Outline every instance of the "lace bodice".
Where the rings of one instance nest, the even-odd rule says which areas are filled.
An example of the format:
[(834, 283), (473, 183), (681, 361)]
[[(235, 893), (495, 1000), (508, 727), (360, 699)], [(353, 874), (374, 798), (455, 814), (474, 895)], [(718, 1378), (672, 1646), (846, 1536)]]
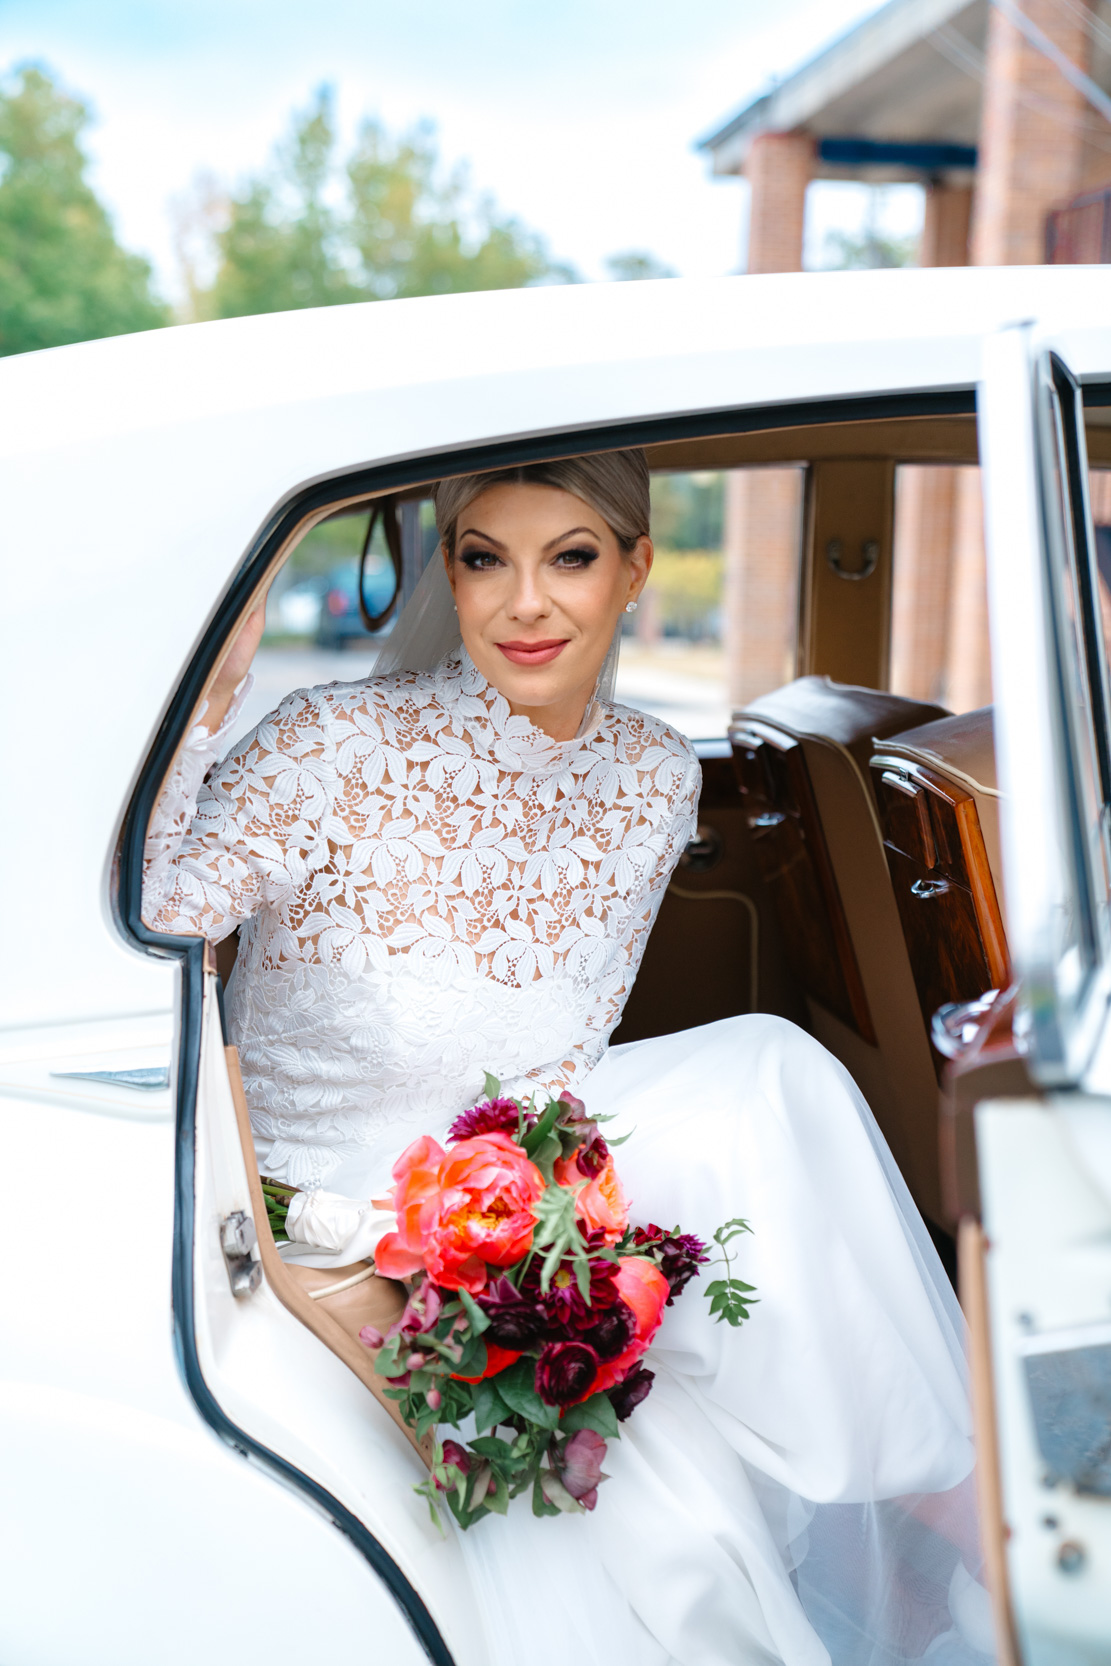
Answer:
[(292, 693), (213, 769), (236, 712), (215, 737), (199, 726), (189, 734), (162, 794), (148, 834), (143, 916), (154, 929), (222, 938), (239, 927), (239, 950), (227, 1000), (263, 1172), (305, 1187), (323, 1185), (358, 1197), (382, 1184), (397, 1153), (417, 1132), (436, 1132), (480, 1094), (486, 1069), (514, 1087), (572, 1085), (596, 1064), (620, 1015), (667, 880), (693, 827), (699, 768), (688, 741), (645, 713), (597, 702), (576, 741), (556, 743), (510, 709), (462, 653), (431, 673), (403, 673)]

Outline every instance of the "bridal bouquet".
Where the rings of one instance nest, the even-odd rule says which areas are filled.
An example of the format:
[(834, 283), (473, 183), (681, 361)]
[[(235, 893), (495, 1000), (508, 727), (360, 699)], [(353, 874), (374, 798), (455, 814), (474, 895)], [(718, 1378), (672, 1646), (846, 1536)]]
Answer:
[[(476, 1435), (466, 1444), (449, 1439), (437, 1444), (430, 1478), (420, 1487), (435, 1516), (443, 1500), (464, 1529), (490, 1512), (505, 1513), (509, 1499), (531, 1488), (533, 1513), (541, 1516), (595, 1508), (607, 1440), (650, 1392), (654, 1374), (640, 1363), (668, 1307), (709, 1259), (706, 1245), (688, 1233), (628, 1226), (628, 1208), (609, 1146), (582, 1103), (567, 1093), (544, 1106), (501, 1096), (500, 1083), (487, 1076), (487, 1098), (459, 1117), (450, 1129), (447, 1150), (426, 1135), (407, 1147), (393, 1168), (395, 1188), (378, 1206), (395, 1210), (398, 1228), (379, 1239), (374, 1260), (379, 1274), (411, 1282), (405, 1312), (385, 1335), (367, 1326), (360, 1338), (377, 1352), (376, 1368), (418, 1438), (439, 1424), (457, 1427), (472, 1416)], [(735, 1326), (747, 1318), (753, 1287), (731, 1276), (728, 1244), (749, 1226), (735, 1219), (714, 1233), (727, 1273), (706, 1288), (714, 1314)]]

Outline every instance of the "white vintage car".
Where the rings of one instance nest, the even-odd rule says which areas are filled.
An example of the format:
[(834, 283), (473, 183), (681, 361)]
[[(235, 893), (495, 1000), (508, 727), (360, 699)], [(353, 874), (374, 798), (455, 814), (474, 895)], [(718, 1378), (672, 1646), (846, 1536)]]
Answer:
[[(793, 467), (805, 497), (786, 607), (793, 624), (784, 677), (739, 708), (728, 733), (706, 738), (702, 825), (665, 903), (621, 1034), (625, 1039), (757, 1007), (802, 1021), (844, 1060), (864, 1089), (943, 1253), (959, 1234), (961, 1291), (970, 1321), (985, 1530), (1000, 1659), (1036, 1666), (1111, 1661), (1111, 732), (1089, 472), (1111, 466), (1111, 275), (1099, 267), (814, 275), (568, 288), (404, 301), (197, 325), (6, 359), (0, 365), (3, 530), (0, 1141), (6, 1273), (0, 1287), (0, 1658), (6, 1666), (166, 1666), (317, 1658), (484, 1666), (484, 1635), (452, 1540), (441, 1540), (413, 1489), (421, 1460), (369, 1387), (365, 1352), (284, 1276), (269, 1233), (220, 1004), (222, 970), (202, 940), (156, 936), (140, 920), (140, 863), (150, 808), (237, 622), (309, 529), (343, 512), (394, 516), (403, 592), (427, 555), (418, 508), (433, 480), (456, 471), (617, 446), (645, 445), (658, 471)], [(986, 511), (995, 716), (947, 712), (887, 687), (900, 469), (980, 465)]]

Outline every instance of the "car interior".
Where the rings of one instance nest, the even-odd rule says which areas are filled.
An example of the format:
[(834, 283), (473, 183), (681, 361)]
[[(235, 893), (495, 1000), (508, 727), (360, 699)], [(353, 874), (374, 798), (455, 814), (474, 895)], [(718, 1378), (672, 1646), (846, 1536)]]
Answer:
[[(725, 734), (696, 738), (704, 772), (698, 831), (678, 864), (614, 1040), (617, 1044), (758, 1010), (783, 1016), (811, 1031), (845, 1065), (868, 1102), (951, 1277), (957, 1276), (954, 1238), (961, 1181), (942, 1138), (942, 1077), (954, 1050), (1006, 1014), (1009, 973), (991, 707), (955, 712), (891, 689), (897, 470), (906, 465), (973, 466), (978, 463), (975, 415), (961, 412), (802, 423), (656, 441), (647, 447), (652, 471), (721, 471), (789, 465), (803, 481), (795, 573), (789, 574), (791, 630), (783, 681), (736, 706)], [(259, 1268), (280, 1302), (382, 1399), (371, 1357), (356, 1339), (362, 1324), (383, 1328), (394, 1316), (394, 1294), (363, 1282), (341, 1289), (329, 1274), (284, 1265), (268, 1228), (234, 1050), (228, 1047), (228, 1076), (259, 1242)], [(332, 484), (332, 516), (367, 514), (364, 552), (383, 530), (402, 590), (429, 555), (427, 479), (358, 499), (342, 479)], [(1111, 412), (1097, 405), (1089, 413), (1088, 445), (1094, 481), (1111, 481)], [(328, 519), (318, 500), (252, 580), (253, 596), (309, 529)], [(234, 936), (218, 946), (210, 971), (226, 983), (237, 951)], [(246, 601), (222, 626), (227, 641)]]

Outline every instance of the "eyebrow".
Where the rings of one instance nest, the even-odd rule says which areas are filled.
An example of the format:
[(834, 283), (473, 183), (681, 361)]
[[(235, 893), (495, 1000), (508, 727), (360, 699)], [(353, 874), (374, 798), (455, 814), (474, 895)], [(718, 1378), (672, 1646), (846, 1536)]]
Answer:
[[(551, 540), (542, 547), (545, 552), (552, 549), (569, 537), (583, 535), (597, 539), (597, 535), (590, 527), (582, 526), (570, 529)], [(479, 537), (500, 550), (504, 550), (508, 547), (492, 536), (483, 532), (478, 527), (466, 527), (458, 535), (460, 540), (471, 535)]]

